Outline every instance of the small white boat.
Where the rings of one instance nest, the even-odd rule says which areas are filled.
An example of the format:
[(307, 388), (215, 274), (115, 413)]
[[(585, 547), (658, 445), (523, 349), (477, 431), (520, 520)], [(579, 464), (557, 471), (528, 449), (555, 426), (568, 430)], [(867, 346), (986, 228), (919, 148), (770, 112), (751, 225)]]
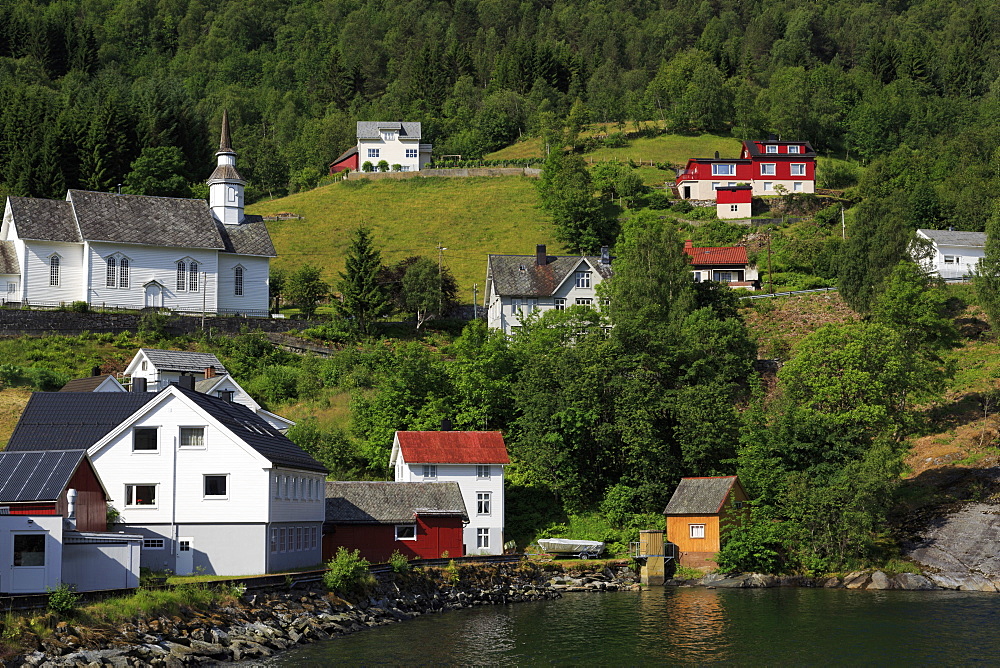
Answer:
[(554, 538), (548, 539), (539, 539), (538, 544), (545, 552), (563, 555), (576, 555), (582, 559), (586, 559), (599, 556), (604, 550), (605, 546), (604, 542), (598, 541), (578, 540)]

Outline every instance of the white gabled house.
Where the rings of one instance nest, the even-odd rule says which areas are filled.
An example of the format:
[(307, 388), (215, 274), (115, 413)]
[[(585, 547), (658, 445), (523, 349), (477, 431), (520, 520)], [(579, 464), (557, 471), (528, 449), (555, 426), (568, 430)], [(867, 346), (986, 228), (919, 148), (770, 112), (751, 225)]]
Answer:
[(945, 279), (954, 278), (971, 277), (980, 261), (985, 255), (986, 234), (982, 232), (974, 232), (947, 230), (936, 230), (918, 229), (916, 233), (918, 238), (929, 242), (934, 251), (925, 263), (925, 268)]
[(194, 391), (192, 376), (157, 393), (33, 393), (6, 448), (10, 451), (64, 448), (87, 450), (120, 515), (120, 526), (143, 537), (142, 566), (184, 574), (196, 571), (212, 574), (242, 575), (273, 572), (321, 563), (322, 527), (325, 515), (325, 468), (245, 406)]
[(295, 425), (293, 421), (266, 410), (239, 385), (216, 356), (209, 353), (141, 348), (129, 363), (123, 373), (133, 390), (140, 391), (157, 392), (179, 381), (184, 375), (195, 378), (195, 389), (199, 392), (244, 405), (278, 430), (284, 431)]
[(6, 302), (54, 306), (80, 301), (96, 306), (105, 305), (132, 308), (157, 307), (186, 312), (211, 312), (267, 315), (269, 306), (269, 262), (276, 254), (263, 219), (244, 214), (244, 181), (235, 168), (236, 153), (231, 147), (228, 117), (224, 112), (216, 169), (208, 180), (210, 201), (69, 190), (64, 201), (7, 196), (0, 226), (0, 293)]
[(545, 245), (537, 245), (535, 256), (507, 255), (489, 255), (484, 303), (487, 313), (488, 326), (510, 334), (520, 327), (522, 318), (537, 311), (562, 310), (575, 305), (585, 305), (601, 309), (596, 289), (599, 284), (612, 276), (611, 258), (607, 248), (602, 249), (602, 256), (547, 256)]
[(469, 519), (463, 531), (464, 552), (471, 555), (503, 553), (505, 520), (504, 468), (510, 461), (501, 432), (450, 431), (396, 431), (389, 462), (396, 482), (458, 482)]
[(331, 175), (348, 169), (360, 171), (366, 161), (376, 167), (383, 160), (391, 166), (398, 165), (398, 171), (418, 171), (426, 167), (431, 161), (432, 144), (421, 143), (421, 122), (376, 121), (358, 121), (356, 127), (357, 145), (348, 150), (336, 159), (329, 167)]

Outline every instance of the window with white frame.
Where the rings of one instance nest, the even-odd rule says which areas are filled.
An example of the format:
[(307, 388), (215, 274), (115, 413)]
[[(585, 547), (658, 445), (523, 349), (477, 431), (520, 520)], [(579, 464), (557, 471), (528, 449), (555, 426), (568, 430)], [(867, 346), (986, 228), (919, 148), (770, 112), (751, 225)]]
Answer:
[(492, 497), (491, 492), (477, 492), (476, 498), (477, 502), (477, 515), (491, 515), (491, 499)]
[(575, 286), (578, 288), (591, 288), (591, 272), (587, 271), (576, 271), (575, 274)]
[(187, 284), (187, 278), (186, 274), (187, 268), (186, 264), (183, 260), (176, 263), (176, 291), (182, 291), (186, 290)]
[(773, 189), (773, 183), (771, 182), (764, 182), (763, 185), (763, 190), (766, 191), (772, 191)]
[(301, 551), (304, 546), (304, 527), (296, 527), (296, 550)]
[(491, 479), (491, 465), (476, 465), (476, 474), (478, 479)]
[(588, 306), (592, 304), (592, 298), (575, 298), (575, 305), (586, 305)]
[(566, 306), (566, 298), (554, 298), (554, 306), (555, 310), (561, 310), (559, 311), (565, 310)]
[(228, 474), (207, 474), (203, 476), (204, 480), (203, 486), (205, 498), (228, 498)]
[(405, 149), (405, 157), (409, 159), (413, 159), (418, 158), (418, 149)]
[(155, 507), (157, 503), (157, 484), (127, 484), (125, 487), (125, 507)]
[(204, 434), (205, 436), (205, 427), (181, 427), (179, 445), (182, 448), (203, 448), (205, 445)]
[(115, 257), (109, 257), (106, 261), (106, 287), (113, 288), (117, 286), (117, 261)]
[(806, 165), (803, 163), (792, 163), (790, 166), (790, 174), (793, 176), (806, 176)]
[(234, 269), (234, 296), (244, 296), (244, 270), (242, 266), (236, 266)]
[(733, 212), (737, 212), (739, 207), (738, 206), (737, 204), (731, 204), (730, 207), (730, 211)]
[(944, 255), (943, 260), (945, 264), (956, 264), (960, 262), (960, 256)]
[(801, 182), (793, 182), (793, 189), (792, 187), (793, 192), (802, 192), (803, 190), (803, 183)]
[(277, 552), (278, 546), (278, 532), (277, 528), (272, 527), (270, 531), (270, 552), (273, 553)]
[(123, 257), (119, 259), (119, 288), (130, 288), (130, 264), (127, 258)]
[(165, 549), (165, 540), (161, 538), (144, 538), (142, 542), (142, 549), (157, 550), (161, 550)]
[(154, 452), (158, 451), (158, 427), (137, 427), (133, 429), (133, 452)]
[(188, 282), (188, 290), (191, 292), (199, 292), (199, 273), (198, 275), (199, 266), (197, 262), (193, 261), (189, 263)]
[(286, 552), (286, 534), (287, 532), (285, 527), (281, 527), (279, 530), (279, 552)]
[(405, 524), (403, 525), (395, 525), (395, 540), (399, 541), (408, 540), (416, 540), (416, 524)]
[(778, 146), (776, 145), (770, 144), (765, 146), (765, 152), (768, 154), (777, 154), (778, 152)]
[(7, 282), (7, 294), (12, 295), (16, 293), (18, 284), (15, 282)]
[(711, 186), (713, 191), (717, 190), (722, 186), (721, 182), (712, 182)]
[(712, 168), (712, 176), (736, 176), (736, 165), (729, 163), (713, 163)]
[(760, 175), (776, 175), (776, 163), (762, 163), (760, 166)]
[(489, 528), (477, 528), (477, 549), (489, 549), (490, 545), (490, 532)]
[(58, 255), (54, 255), (49, 258), (49, 265), (50, 271), (49, 282), (50, 286), (56, 286), (60, 285), (60, 258)]
[(367, 157), (372, 158), (380, 158), (380, 149), (376, 148), (369, 148), (367, 151)]
[(423, 478), (437, 478), (437, 466), (430, 464), (426, 464), (422, 466)]
[(689, 524), (689, 537), (693, 539), (703, 539), (705, 536), (705, 524)]
[(789, 145), (787, 148), (787, 152), (791, 154), (797, 154), (801, 153), (801, 147), (798, 145)]
[(381, 134), (383, 141), (396, 141), (397, 135), (396, 131), (383, 130)]

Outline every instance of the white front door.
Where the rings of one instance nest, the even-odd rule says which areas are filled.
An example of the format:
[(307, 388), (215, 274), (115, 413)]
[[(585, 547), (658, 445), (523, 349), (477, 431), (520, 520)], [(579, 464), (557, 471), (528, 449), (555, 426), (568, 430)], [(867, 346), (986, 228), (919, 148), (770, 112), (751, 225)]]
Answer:
[(46, 552), (48, 532), (20, 532), (13, 534), (12, 580), (7, 586), (7, 590), (11, 593), (33, 593), (44, 592), (49, 583), (46, 574), (47, 566)]
[(193, 538), (187, 537), (178, 537), (178, 548), (175, 572), (178, 575), (188, 575), (194, 572), (193, 561)]
[(160, 286), (156, 284), (151, 284), (146, 286), (145, 293), (145, 307), (162, 307), (163, 303), (162, 290)]

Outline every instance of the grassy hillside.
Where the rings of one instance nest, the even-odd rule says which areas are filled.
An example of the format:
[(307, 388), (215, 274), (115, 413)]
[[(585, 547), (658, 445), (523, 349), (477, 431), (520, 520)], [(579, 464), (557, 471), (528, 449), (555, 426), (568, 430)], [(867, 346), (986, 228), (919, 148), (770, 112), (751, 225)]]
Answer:
[[(623, 148), (600, 148), (583, 154), (585, 158), (597, 161), (619, 160), (626, 161), (631, 159), (637, 162), (657, 162), (679, 164), (685, 164), (690, 157), (712, 157), (717, 150), (724, 157), (738, 157), (741, 145), (740, 140), (735, 138), (708, 134), (700, 135), (663, 135), (653, 138), (637, 138), (630, 141), (628, 146)], [(542, 157), (543, 151), (541, 138), (529, 138), (488, 155), (487, 159), (508, 159)], [(615, 132), (616, 128), (608, 123), (609, 127), (598, 127), (589, 134), (597, 132)]]
[(436, 259), (438, 242), (445, 247), (444, 260), (458, 281), (460, 302), (471, 303), (473, 284), (478, 282), (481, 300), (488, 253), (533, 254), (535, 244), (546, 243), (555, 253), (563, 250), (556, 242), (550, 219), (540, 208), (534, 179), (523, 177), (495, 178), (421, 178), (375, 181), (362, 180), (342, 182), (279, 199), (256, 203), (247, 209), (249, 213), (266, 215), (281, 212), (291, 212), (304, 216), (304, 220), (292, 220), (268, 223), (279, 256), (272, 266), (291, 271), (305, 262), (321, 267), (326, 280), (336, 283), (352, 230), (361, 222), (373, 228), (385, 264), (419, 254)]

